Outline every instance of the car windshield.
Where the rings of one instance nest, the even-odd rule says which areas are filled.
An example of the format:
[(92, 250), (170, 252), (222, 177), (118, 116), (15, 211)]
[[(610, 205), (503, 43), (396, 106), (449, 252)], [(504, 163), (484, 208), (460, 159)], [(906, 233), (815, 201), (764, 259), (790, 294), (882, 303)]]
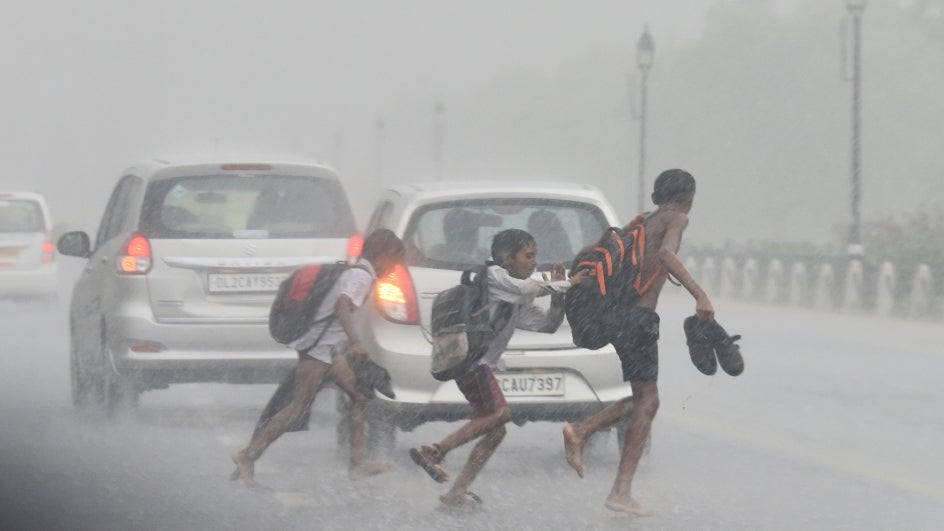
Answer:
[(537, 243), (539, 269), (547, 269), (550, 264), (560, 261), (569, 267), (576, 253), (585, 245), (598, 239), (609, 224), (604, 215), (596, 206), (580, 202), (538, 199), (489, 199), (481, 200), (441, 203), (419, 209), (413, 216), (404, 238), (407, 249), (407, 259), (410, 265), (449, 269), (463, 269), (490, 259), (491, 238), (500, 231), (511, 228), (527, 230), (534, 236)]
[(307, 177), (258, 175), (202, 175), (161, 180), (151, 183), (146, 193), (140, 231), (146, 236), (152, 238), (346, 238), (356, 231), (353, 216), (341, 186), (334, 180)]
[(40, 204), (32, 200), (0, 200), (0, 232), (12, 233), (39, 232), (46, 232), (44, 216)]

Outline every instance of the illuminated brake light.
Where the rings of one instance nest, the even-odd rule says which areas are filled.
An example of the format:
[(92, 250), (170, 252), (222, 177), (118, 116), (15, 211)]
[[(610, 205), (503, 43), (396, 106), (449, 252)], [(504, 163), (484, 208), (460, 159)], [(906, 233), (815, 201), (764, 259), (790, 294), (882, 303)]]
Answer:
[(143, 236), (135, 233), (130, 239), (126, 246), (124, 255), (119, 256), (118, 261), (118, 272), (124, 274), (145, 274), (151, 269), (151, 251), (149, 241)]
[(387, 319), (402, 324), (419, 324), (419, 313), (416, 295), (410, 274), (405, 266), (398, 264), (388, 275), (377, 281), (375, 289), (375, 301), (379, 312)]
[(354, 234), (349, 238), (347, 252), (348, 261), (351, 262), (360, 257), (363, 249), (364, 239), (360, 234)]
[(55, 261), (55, 246), (47, 235), (47, 239), (43, 243), (42, 247), (41, 262), (44, 263), (51, 263)]

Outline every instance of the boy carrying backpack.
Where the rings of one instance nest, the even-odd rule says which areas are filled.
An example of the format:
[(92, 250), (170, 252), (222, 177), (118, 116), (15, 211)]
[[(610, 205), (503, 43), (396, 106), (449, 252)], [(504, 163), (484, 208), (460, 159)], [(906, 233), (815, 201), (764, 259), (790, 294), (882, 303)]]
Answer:
[[(565, 456), (568, 463), (583, 478), (582, 451), (585, 441), (595, 432), (610, 426), (631, 414), (616, 478), (604, 505), (611, 510), (639, 515), (652, 514), (632, 495), (632, 481), (659, 405), (657, 382), (658, 362), (659, 315), (655, 311), (661, 290), (669, 274), (683, 285), (695, 299), (696, 320), (706, 323), (714, 321), (714, 311), (711, 301), (677, 257), (683, 233), (689, 222), (688, 213), (692, 207), (695, 191), (695, 179), (685, 170), (673, 169), (662, 172), (655, 181), (652, 200), (659, 208), (650, 215), (635, 219), (625, 231), (637, 231), (638, 240), (631, 243), (637, 268), (630, 267), (628, 276), (615, 278), (615, 285), (597, 284), (606, 288), (622, 290), (610, 312), (614, 319), (605, 331), (604, 340), (613, 344), (621, 362), (624, 381), (630, 381), (633, 396), (622, 399), (582, 422), (567, 424), (563, 430)], [(739, 352), (728, 351), (733, 357), (740, 358)], [(581, 288), (594, 284), (589, 280)], [(734, 366), (729, 373), (739, 372)], [(601, 281), (599, 274), (593, 281)], [(575, 341), (579, 332), (575, 329)]]
[(365, 239), (361, 260), (357, 267), (346, 268), (324, 296), (305, 333), (288, 344), (298, 352), (299, 361), (296, 372), (293, 400), (267, 421), (261, 430), (254, 434), (248, 446), (232, 455), (241, 477), (249, 483), (253, 483), (254, 463), (270, 444), (296, 423), (309, 407), (327, 377), (352, 398), (353, 403), (350, 412), (351, 442), (349, 478), (355, 480), (380, 473), (390, 467), (387, 463), (366, 462), (364, 443), (364, 417), (367, 399), (358, 387), (350, 364), (342, 353), (347, 351), (354, 362), (364, 362), (370, 359), (369, 354), (358, 338), (356, 322), (375, 278), (387, 275), (403, 258), (404, 248), (401, 240), (391, 231), (379, 228)]
[[(515, 329), (519, 328), (552, 334), (562, 323), (564, 315), (563, 295), (571, 285), (581, 282), (584, 277), (582, 273), (566, 280), (563, 264), (555, 264), (551, 270), (551, 280), (540, 281), (530, 278), (536, 267), (537, 248), (534, 238), (524, 230), (508, 229), (494, 235), (491, 252), (495, 262), (490, 262), (481, 280), (487, 280), (488, 314), (491, 330), (485, 334), (489, 339), (481, 352), (472, 352), (478, 360), (465, 366), (465, 370), (455, 377), (456, 383), (473, 408), (473, 417), (458, 430), (438, 443), (409, 450), (411, 458), (437, 482), (446, 482), (450, 478), (442, 465), (445, 456), (454, 449), (470, 441), (482, 437), (472, 450), (465, 466), (450, 490), (439, 498), (444, 506), (465, 509), (476, 509), (481, 503), (481, 499), (467, 489), (506, 434), (505, 425), (510, 417), (505, 398), (492, 372), (496, 367)], [(552, 294), (550, 309), (547, 313), (533, 303), (535, 297)]]

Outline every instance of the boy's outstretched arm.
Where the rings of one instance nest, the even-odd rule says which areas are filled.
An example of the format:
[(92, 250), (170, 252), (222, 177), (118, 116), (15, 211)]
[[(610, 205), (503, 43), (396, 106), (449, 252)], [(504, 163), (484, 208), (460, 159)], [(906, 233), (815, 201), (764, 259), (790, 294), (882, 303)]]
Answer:
[[(547, 312), (534, 305), (523, 308), (516, 324), (517, 328), (544, 333), (554, 333), (560, 328), (565, 316), (565, 295), (561, 293), (556, 293), (551, 296), (551, 301)], [(551, 266), (551, 282), (557, 282), (568, 280), (570, 286), (578, 284), (584, 280), (587, 275), (582, 271), (567, 279), (563, 264), (558, 263)]]
[(677, 253), (681, 244), (682, 235), (689, 222), (688, 218), (685, 214), (677, 213), (668, 220), (668, 226), (660, 247), (658, 251), (658, 260), (673, 277), (686, 288), (695, 299), (696, 305), (696, 315), (701, 319), (710, 321), (714, 319), (714, 309), (709, 297), (693, 278), (685, 266), (678, 258)]

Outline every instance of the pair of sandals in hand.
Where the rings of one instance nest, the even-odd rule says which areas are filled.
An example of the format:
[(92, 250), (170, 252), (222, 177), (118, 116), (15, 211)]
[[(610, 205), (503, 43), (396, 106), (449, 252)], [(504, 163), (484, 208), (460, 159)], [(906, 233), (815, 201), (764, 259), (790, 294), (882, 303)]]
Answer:
[(728, 375), (736, 376), (742, 373), (744, 369), (744, 362), (739, 346), (735, 342), (740, 339), (740, 335), (730, 336), (717, 321), (703, 321), (694, 315), (685, 319), (683, 325), (692, 362), (699, 371), (707, 375), (714, 375), (719, 364)]

